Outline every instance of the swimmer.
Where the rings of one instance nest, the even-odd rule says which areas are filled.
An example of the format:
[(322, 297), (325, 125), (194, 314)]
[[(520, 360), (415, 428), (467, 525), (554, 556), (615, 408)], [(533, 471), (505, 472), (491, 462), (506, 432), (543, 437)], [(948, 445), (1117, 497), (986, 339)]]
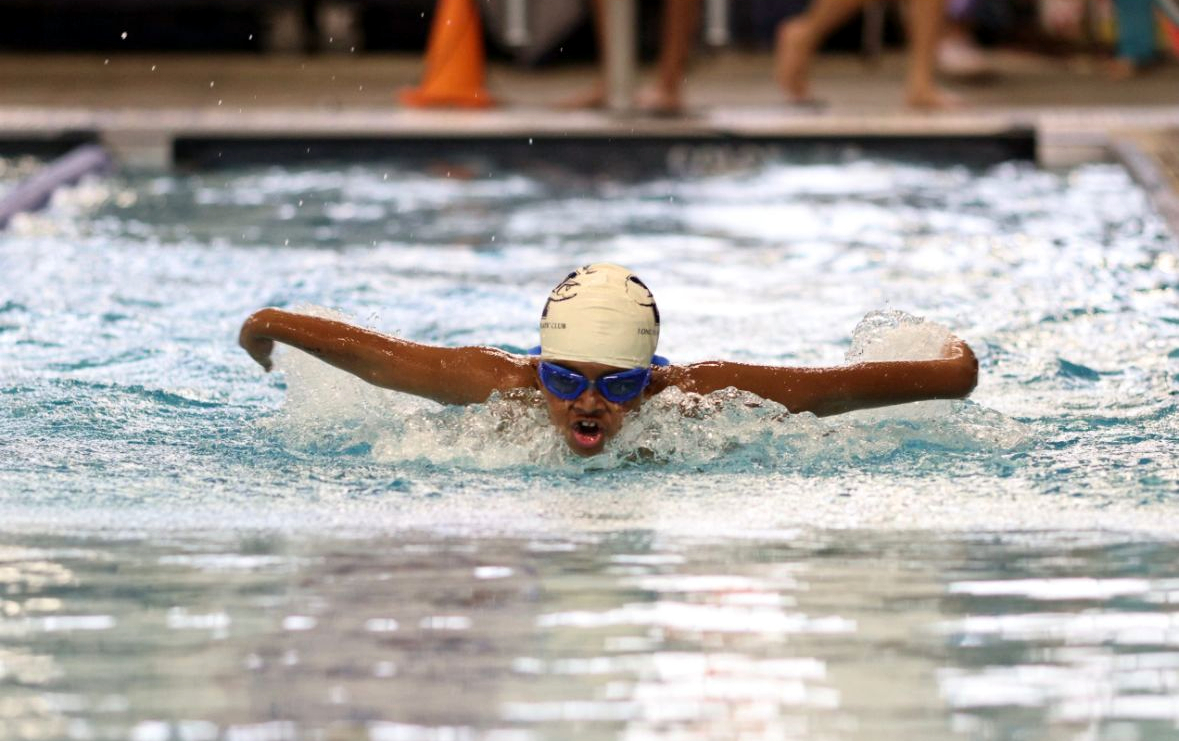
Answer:
[(644, 400), (672, 386), (691, 393), (704, 394), (733, 387), (781, 404), (792, 413), (811, 412), (820, 416), (921, 400), (966, 397), (976, 386), (978, 362), (967, 343), (952, 337), (943, 347), (941, 358), (930, 360), (864, 362), (843, 366), (815, 368), (768, 366), (721, 361), (674, 365), (656, 354), (661, 319), (652, 294), (639, 278), (621, 266), (599, 262), (571, 272), (549, 295), (539, 322), (540, 345), (525, 356), (487, 347), (438, 347), (407, 341), (334, 320), (265, 307), (249, 316), (240, 330), (239, 344), (268, 372), (275, 341), (292, 346), (375, 385), (449, 404), (482, 404), (494, 393), (533, 388), (543, 395), (551, 421), (573, 452), (586, 457), (600, 453)]

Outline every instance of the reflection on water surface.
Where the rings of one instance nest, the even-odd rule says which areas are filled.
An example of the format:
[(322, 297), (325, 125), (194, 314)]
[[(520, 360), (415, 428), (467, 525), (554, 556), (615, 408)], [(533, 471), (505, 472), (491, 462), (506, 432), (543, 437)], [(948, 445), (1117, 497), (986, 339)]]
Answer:
[(1173, 543), (1043, 535), (1018, 538), (922, 537), (867, 531), (802, 531), (776, 539), (713, 540), (634, 530), (564, 538), (549, 533), (469, 539), (418, 531), (324, 540), (307, 533), (258, 532), (214, 543), (202, 534), (27, 537), (8, 535), (0, 552), (0, 738), (266, 739), (806, 738), (1012, 738), (1056, 728), (1062, 737), (1155, 738), (1179, 725), (1179, 614), (1174, 610), (1179, 583), (1167, 570), (1179, 551)]

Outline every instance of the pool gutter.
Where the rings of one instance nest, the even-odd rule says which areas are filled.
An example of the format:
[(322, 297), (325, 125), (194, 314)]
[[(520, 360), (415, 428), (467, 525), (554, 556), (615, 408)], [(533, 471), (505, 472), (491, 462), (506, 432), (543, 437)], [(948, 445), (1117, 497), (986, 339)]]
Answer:
[(977, 164), (1006, 159), (1028, 159), (1046, 167), (1065, 167), (1093, 161), (1121, 161), (1147, 191), (1176, 236), (1179, 227), (1179, 106), (1027, 107), (930, 114), (903, 111), (876, 115), (825, 110), (785, 110), (781, 107), (717, 107), (674, 118), (614, 114), (602, 111), (555, 111), (522, 106), (480, 112), (362, 108), (329, 109), (301, 107), (230, 110), (201, 107), (166, 108), (0, 107), (0, 152), (20, 150), (59, 155), (88, 140), (102, 143), (125, 168), (137, 169), (205, 168), (231, 164), (410, 157), (423, 158), (472, 153), (509, 158), (581, 157), (585, 166), (671, 167), (696, 159), (718, 161), (763, 153), (820, 151), (829, 146), (856, 147), (871, 153)]
[(553, 111), (524, 108), (498, 109), (479, 113), (425, 110), (272, 108), (242, 111), (204, 108), (114, 109), (51, 107), (0, 107), (0, 141), (48, 142), (92, 137), (102, 142), (129, 168), (168, 169), (177, 163), (178, 142), (223, 142), (230, 149), (234, 143), (325, 141), (338, 143), (457, 141), (599, 140), (617, 143), (654, 140), (708, 143), (754, 141), (818, 141), (865, 142), (1009, 139), (1025, 135), (1033, 144), (1035, 161), (1049, 168), (1111, 158), (1110, 131), (1163, 129), (1179, 126), (1179, 110), (1168, 106), (1129, 109), (1112, 107), (1025, 109), (932, 114), (902, 112), (888, 115), (783, 110), (779, 108), (717, 108), (678, 118), (622, 116), (600, 111)]

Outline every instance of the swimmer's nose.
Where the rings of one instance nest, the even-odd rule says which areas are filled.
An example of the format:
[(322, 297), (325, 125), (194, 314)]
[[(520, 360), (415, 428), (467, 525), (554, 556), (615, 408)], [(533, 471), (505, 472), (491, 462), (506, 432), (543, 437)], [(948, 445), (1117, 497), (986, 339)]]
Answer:
[(574, 400), (574, 411), (587, 415), (594, 415), (601, 414), (605, 407), (605, 401), (595, 385), (591, 384), (587, 390)]

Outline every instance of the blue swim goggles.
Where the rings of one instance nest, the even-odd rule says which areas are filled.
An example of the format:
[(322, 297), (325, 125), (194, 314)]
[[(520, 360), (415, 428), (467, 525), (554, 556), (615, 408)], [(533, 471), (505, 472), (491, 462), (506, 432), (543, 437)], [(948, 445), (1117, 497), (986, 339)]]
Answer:
[[(649, 385), (651, 378), (651, 368), (638, 368), (602, 375), (592, 382), (603, 398), (614, 403), (622, 404), (633, 400)], [(546, 361), (541, 361), (538, 366), (538, 373), (542, 384), (550, 393), (564, 400), (572, 400), (577, 398), (589, 388), (591, 381), (585, 376), (574, 371)], [(668, 360), (656, 355), (652, 360), (653, 365), (668, 365)], [(539, 348), (533, 348), (529, 354), (539, 354)]]
[[(605, 399), (618, 404), (626, 403), (639, 395), (650, 382), (651, 372), (649, 368), (638, 368), (619, 372), (602, 375), (593, 382), (598, 391)], [(577, 398), (589, 388), (590, 381), (586, 376), (561, 366), (542, 361), (539, 365), (539, 377), (545, 388), (554, 395), (565, 400), (572, 400)]]

